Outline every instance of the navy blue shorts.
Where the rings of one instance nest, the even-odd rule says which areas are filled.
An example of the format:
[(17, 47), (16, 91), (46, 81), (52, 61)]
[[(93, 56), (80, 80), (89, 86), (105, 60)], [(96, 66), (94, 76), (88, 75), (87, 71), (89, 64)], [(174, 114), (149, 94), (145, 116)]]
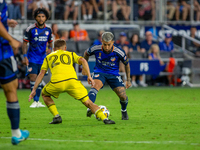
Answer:
[(112, 89), (113, 89), (117, 87), (124, 86), (123, 79), (122, 81), (121, 76), (111, 75), (113, 74), (99, 73), (94, 73), (93, 78), (93, 79), (97, 79), (102, 81), (103, 85), (104, 85), (106, 81)]
[(1, 84), (5, 84), (10, 82), (16, 79), (17, 78), (16, 74), (18, 70), (17, 68), (17, 64), (16, 61), (13, 56), (12, 57), (5, 59), (4, 58), (1, 62), (0, 60), (0, 82)]
[(40, 71), (42, 64), (29, 63), (29, 65), (27, 69), (27, 74), (25, 75), (32, 74), (37, 74), (37, 76), (40, 72)]

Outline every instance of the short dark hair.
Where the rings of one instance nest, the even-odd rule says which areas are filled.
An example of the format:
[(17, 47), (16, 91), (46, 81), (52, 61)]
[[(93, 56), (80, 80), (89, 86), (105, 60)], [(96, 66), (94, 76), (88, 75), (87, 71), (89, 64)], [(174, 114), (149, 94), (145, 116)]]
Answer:
[(44, 8), (37, 8), (34, 12), (33, 14), (33, 18), (36, 19), (37, 15), (41, 12), (43, 12), (44, 13), (46, 17), (46, 22), (49, 18), (49, 12)]
[(55, 50), (57, 48), (63, 47), (61, 46), (66, 46), (66, 41), (62, 39), (59, 39), (54, 42), (54, 46)]

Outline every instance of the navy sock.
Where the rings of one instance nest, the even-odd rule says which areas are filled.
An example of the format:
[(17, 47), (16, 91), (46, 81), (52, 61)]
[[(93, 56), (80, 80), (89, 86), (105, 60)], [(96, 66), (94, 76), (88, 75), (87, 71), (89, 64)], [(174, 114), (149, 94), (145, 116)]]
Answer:
[(7, 113), (11, 123), (11, 128), (13, 129), (17, 129), (19, 128), (20, 114), (20, 107), (18, 101), (16, 102), (7, 102)]
[(128, 96), (127, 99), (124, 101), (120, 100), (121, 108), (122, 111), (126, 111), (126, 110), (128, 103)]
[(34, 101), (39, 101), (39, 98), (41, 93), (42, 87), (41, 83), (40, 83), (36, 91), (36, 94), (34, 98)]
[[(41, 82), (36, 90), (36, 94), (33, 99), (34, 101), (38, 102), (39, 100), (39, 99), (41, 92)], [(35, 82), (31, 81), (30, 83), (31, 89), (31, 92), (34, 86)]]
[(95, 88), (91, 88), (88, 94), (89, 97), (92, 102), (95, 103), (96, 97), (96, 96), (98, 92)]

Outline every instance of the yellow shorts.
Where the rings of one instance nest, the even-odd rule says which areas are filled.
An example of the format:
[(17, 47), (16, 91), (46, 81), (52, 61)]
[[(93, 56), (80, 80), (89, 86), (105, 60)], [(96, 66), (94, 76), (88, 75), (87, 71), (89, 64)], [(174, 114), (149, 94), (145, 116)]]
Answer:
[(42, 90), (42, 93), (48, 96), (52, 96), (56, 98), (58, 98), (60, 93), (66, 92), (70, 95), (76, 99), (82, 101), (80, 102), (84, 102), (88, 100), (89, 99), (87, 90), (79, 80), (75, 79), (70, 79), (66, 80), (58, 82), (48, 82)]

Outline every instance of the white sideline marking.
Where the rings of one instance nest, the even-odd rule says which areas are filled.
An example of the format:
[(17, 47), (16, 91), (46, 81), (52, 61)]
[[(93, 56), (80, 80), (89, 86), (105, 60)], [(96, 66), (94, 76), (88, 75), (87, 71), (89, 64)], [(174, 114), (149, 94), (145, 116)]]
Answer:
[[(102, 141), (86, 140), (62, 140), (52, 139), (48, 139), (32, 138), (28, 138), (28, 140), (39, 141), (50, 141), (55, 142), (53, 141), (62, 142), (71, 142), (86, 143), (93, 143), (97, 142), (104, 143), (120, 143), (125, 144), (123, 143), (136, 144), (175, 144), (188, 145), (186, 144), (191, 145), (200, 145), (200, 143), (188, 143), (184, 141), (160, 141), (162, 142), (156, 141)], [(9, 139), (12, 137), (0, 137), (2, 139)]]

